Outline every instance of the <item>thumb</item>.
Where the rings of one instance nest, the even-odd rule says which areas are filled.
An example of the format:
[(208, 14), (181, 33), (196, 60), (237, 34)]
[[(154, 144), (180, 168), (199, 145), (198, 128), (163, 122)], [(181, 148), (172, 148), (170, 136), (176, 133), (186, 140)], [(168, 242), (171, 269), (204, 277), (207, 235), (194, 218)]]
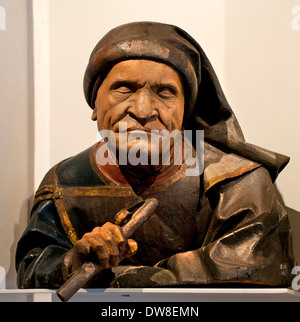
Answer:
[(127, 242), (126, 247), (124, 247), (124, 249), (121, 255), (122, 259), (131, 257), (131, 256), (135, 255), (138, 250), (138, 246), (137, 242), (132, 239), (128, 239)]

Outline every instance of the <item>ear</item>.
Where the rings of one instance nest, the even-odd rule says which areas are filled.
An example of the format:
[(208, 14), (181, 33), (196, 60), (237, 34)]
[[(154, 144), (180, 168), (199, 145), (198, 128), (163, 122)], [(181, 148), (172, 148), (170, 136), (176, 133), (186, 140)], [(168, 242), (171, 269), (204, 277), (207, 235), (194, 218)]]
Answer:
[(97, 107), (95, 107), (93, 111), (91, 119), (94, 121), (98, 120), (97, 119)]

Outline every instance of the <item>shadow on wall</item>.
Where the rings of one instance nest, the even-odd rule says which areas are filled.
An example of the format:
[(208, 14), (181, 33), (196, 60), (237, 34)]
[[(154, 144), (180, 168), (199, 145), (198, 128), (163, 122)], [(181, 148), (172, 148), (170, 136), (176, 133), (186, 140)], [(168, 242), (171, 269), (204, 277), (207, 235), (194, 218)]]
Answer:
[(23, 202), (20, 211), (19, 220), (14, 225), (14, 241), (10, 248), (10, 265), (8, 270), (6, 273), (6, 288), (9, 289), (13, 289), (17, 288), (17, 283), (16, 285), (17, 279), (17, 275), (15, 267), (15, 260), (16, 250), (17, 244), (20, 238), (28, 224), (29, 220), (29, 210), (32, 205), (33, 196), (31, 196), (31, 197)]
[(21, 206), (19, 212), (19, 217), (14, 220), (13, 232), (14, 236), (13, 242), (10, 247), (10, 265), (5, 277), (6, 283), (6, 288), (9, 289), (17, 288), (16, 279), (15, 259), (17, 243), (28, 224), (31, 210), (33, 204), (34, 188), (34, 152), (35, 154), (34, 145), (34, 100), (33, 57), (33, 7), (32, 0), (31, 0), (26, 3), (27, 13), (27, 54), (28, 72), (27, 76), (28, 96), (28, 157), (27, 162), (28, 186), (23, 186), (24, 190), (28, 191), (28, 198), (22, 200)]
[(281, 194), (276, 185), (275, 183), (274, 185), (276, 196), (278, 200), (284, 208), (288, 214), (292, 228), (293, 238), (293, 243), (294, 253), (296, 260), (297, 264), (299, 264), (300, 262), (300, 212), (286, 206), (284, 202)]

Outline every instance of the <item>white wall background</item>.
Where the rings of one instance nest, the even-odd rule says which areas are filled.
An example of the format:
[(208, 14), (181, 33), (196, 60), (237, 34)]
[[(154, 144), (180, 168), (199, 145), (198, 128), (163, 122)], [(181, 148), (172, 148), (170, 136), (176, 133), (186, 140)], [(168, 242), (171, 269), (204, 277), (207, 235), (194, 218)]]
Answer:
[(25, 1), (0, 0), (0, 5), (6, 17), (5, 28), (0, 29), (0, 178), (1, 182), (0, 188), (0, 287), (15, 287), (15, 276), (14, 259), (17, 240), (27, 223), (29, 210), (28, 205), (28, 199), (33, 190), (32, 179), (32, 162), (30, 150), (33, 148), (31, 143), (33, 135), (32, 128), (32, 111), (30, 107), (31, 76), (29, 72), (29, 47), (31, 43), (28, 27), (28, 9)]
[(299, 110), (300, 44), (300, 25), (297, 21), (297, 11), (293, 16), (292, 9), (300, 4), (300, 0), (187, 0), (154, 0), (150, 1), (132, 0), (125, 1), (119, 0), (0, 0), (0, 5), (6, 9), (7, 29), (0, 31), (0, 98), (1, 128), (0, 147), (2, 184), (0, 188), (1, 213), (0, 218), (0, 264), (6, 271), (6, 287), (15, 287), (14, 254), (17, 241), (26, 225), (28, 217), (28, 207), (34, 190), (50, 166), (69, 156), (76, 154), (94, 143), (96, 138), (96, 124), (90, 120), (91, 111), (84, 99), (82, 87), (83, 76), (90, 53), (97, 41), (113, 27), (127, 22), (147, 20), (176, 24), (191, 34), (201, 45), (212, 62), (228, 100), (236, 114), (248, 141), (290, 156), (292, 161), (279, 177), (277, 184), (279, 194), (289, 211), (294, 231), (294, 247), (299, 262), (300, 256), (300, 200), (298, 196), (299, 185), (300, 145), (298, 137)]

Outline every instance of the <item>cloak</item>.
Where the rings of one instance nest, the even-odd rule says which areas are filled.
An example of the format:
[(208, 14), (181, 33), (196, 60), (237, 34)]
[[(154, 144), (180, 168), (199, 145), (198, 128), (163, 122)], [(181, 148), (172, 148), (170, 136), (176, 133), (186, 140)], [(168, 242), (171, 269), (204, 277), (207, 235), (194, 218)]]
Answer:
[(120, 210), (146, 198), (153, 197), (158, 199), (159, 205), (155, 213), (132, 237), (140, 245), (136, 255), (122, 262), (120, 266), (112, 270), (107, 270), (90, 286), (99, 287), (142, 287), (184, 285), (207, 285), (235, 283), (247, 285), (289, 286), (291, 281), (291, 272), (294, 262), (292, 250), (291, 229), (287, 215), (282, 206), (278, 203), (268, 171), (259, 164), (231, 153), (226, 153), (205, 142), (205, 168), (202, 176), (185, 176), (186, 165), (181, 166), (175, 173), (166, 179), (154, 183), (137, 193), (130, 185), (118, 185), (105, 178), (95, 163), (97, 144), (74, 157), (59, 163), (48, 172), (36, 194), (30, 222), (18, 244), (16, 259), (18, 274), (18, 285), (22, 288), (44, 287), (57, 288), (67, 279), (70, 267), (68, 252), (77, 240), (96, 226), (100, 226), (108, 221), (115, 222), (115, 216)]

